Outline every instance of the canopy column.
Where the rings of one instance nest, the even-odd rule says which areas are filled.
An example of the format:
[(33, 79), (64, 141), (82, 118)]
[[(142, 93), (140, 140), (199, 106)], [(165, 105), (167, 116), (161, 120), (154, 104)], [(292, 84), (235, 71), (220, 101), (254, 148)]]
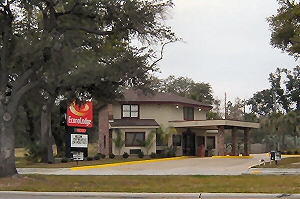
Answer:
[(238, 148), (237, 132), (238, 128), (237, 127), (233, 127), (232, 132), (232, 154), (235, 156), (239, 155)]
[(218, 154), (219, 156), (223, 156), (225, 154), (224, 143), (224, 126), (218, 126)]
[(248, 155), (247, 156), (250, 154), (250, 143), (251, 145), (250, 140), (250, 128), (245, 128), (244, 133), (244, 155)]

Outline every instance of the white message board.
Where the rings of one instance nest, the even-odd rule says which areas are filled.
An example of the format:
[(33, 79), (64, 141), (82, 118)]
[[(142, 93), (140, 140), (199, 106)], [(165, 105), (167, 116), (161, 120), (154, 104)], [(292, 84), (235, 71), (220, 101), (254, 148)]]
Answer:
[(83, 148), (87, 148), (88, 146), (88, 135), (84, 134), (71, 134), (71, 147)]
[(83, 160), (83, 156), (84, 156), (83, 152), (80, 152), (74, 151), (70, 153), (74, 154), (73, 155), (73, 160)]

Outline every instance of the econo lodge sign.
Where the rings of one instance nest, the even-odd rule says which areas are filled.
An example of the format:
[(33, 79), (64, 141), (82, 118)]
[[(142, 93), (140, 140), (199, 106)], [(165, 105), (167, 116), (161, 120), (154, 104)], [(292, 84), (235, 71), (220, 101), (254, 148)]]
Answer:
[(93, 109), (92, 102), (87, 102), (84, 104), (76, 104), (75, 101), (68, 107), (67, 114), (67, 126), (91, 128), (93, 124)]

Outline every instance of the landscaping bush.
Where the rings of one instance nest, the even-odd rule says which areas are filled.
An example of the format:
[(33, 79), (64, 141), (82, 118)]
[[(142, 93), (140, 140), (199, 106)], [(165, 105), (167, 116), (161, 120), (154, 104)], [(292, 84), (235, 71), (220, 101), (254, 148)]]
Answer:
[(157, 156), (157, 154), (153, 152), (150, 154), (151, 159), (152, 158), (156, 158)]
[(290, 155), (293, 153), (289, 150), (288, 152), (287, 150), (287, 154)]
[(294, 154), (297, 155), (300, 153), (296, 150), (295, 152), (294, 150)]
[(61, 163), (65, 163), (69, 162), (69, 158), (64, 157), (61, 159)]
[(287, 152), (283, 151), (282, 150), (281, 154), (285, 154)]
[(114, 159), (115, 157), (115, 156), (112, 152), (110, 155), (109, 153), (109, 158)]
[(106, 155), (105, 154), (101, 154), (101, 158), (104, 159), (106, 158)]
[(95, 155), (94, 158), (94, 160), (100, 160), (101, 158), (101, 156), (99, 155)]
[(37, 163), (38, 161), (39, 163), (41, 159), (43, 154), (48, 149), (44, 147), (39, 144), (32, 144), (27, 147), (27, 152), (28, 153), (24, 154), (26, 160), (32, 162)]
[(94, 159), (94, 158), (89, 156), (88, 158), (87, 156), (87, 161), (93, 161)]
[(130, 155), (126, 152), (123, 153), (123, 158), (128, 158), (129, 156)]
[(144, 152), (142, 151), (141, 150), (138, 154), (139, 159), (140, 158), (143, 158), (144, 156)]

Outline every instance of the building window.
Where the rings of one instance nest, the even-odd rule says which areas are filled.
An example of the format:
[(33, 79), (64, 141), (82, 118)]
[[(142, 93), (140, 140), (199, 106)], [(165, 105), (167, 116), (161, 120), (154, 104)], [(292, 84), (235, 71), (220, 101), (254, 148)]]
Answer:
[(184, 120), (194, 120), (194, 108), (192, 107), (183, 107)]
[(207, 136), (207, 140), (206, 138), (207, 144), (207, 149), (210, 150), (215, 149), (215, 136)]
[(181, 135), (173, 135), (172, 138), (173, 146), (181, 146)]
[(125, 118), (138, 118), (139, 116), (139, 105), (126, 105), (128, 104), (122, 106), (122, 117)]
[(145, 139), (145, 132), (125, 132), (125, 145), (126, 147), (135, 146), (139, 146), (139, 147), (143, 146)]

